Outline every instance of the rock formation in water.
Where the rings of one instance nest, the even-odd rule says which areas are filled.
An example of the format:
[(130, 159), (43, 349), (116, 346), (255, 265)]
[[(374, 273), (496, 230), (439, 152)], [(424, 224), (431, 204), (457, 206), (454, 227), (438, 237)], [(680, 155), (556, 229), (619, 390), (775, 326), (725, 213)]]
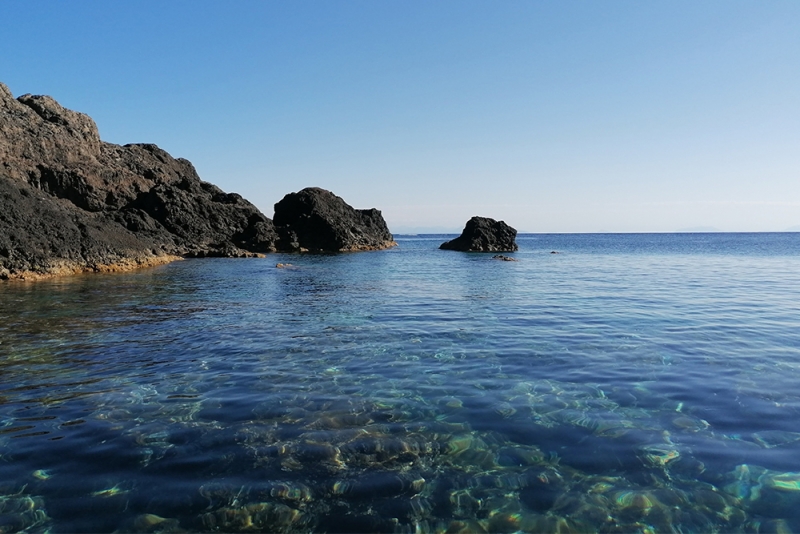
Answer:
[(311, 186), (296, 193), (289, 193), (275, 205), (274, 223), (278, 237), (278, 249), (285, 251), (333, 252), (374, 250), (384, 249), (397, 245), (379, 210), (375, 209), (359, 210), (353, 208), (342, 199), (329, 191)]
[(495, 221), (494, 219), (475, 216), (468, 221), (461, 235), (454, 239), (440, 245), (440, 249), (470, 252), (511, 252), (519, 250), (515, 240), (517, 231), (502, 221)]
[(6, 85), (0, 84), (0, 278), (27, 278), (84, 271), (113, 270), (166, 262), (178, 256), (246, 256), (275, 250), (276, 236), (272, 222), (253, 205), (236, 194), (227, 194), (215, 186), (200, 180), (192, 164), (184, 159), (176, 159), (153, 144), (132, 144), (121, 146), (101, 141), (94, 121), (86, 115), (66, 109), (50, 97), (26, 95), (14, 99)]

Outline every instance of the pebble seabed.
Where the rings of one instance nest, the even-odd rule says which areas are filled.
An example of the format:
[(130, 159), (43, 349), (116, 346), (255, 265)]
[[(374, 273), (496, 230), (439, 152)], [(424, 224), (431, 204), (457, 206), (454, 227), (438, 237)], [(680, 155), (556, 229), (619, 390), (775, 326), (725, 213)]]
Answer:
[[(730, 472), (712, 473), (689, 453), (685, 443), (705, 439), (717, 441), (705, 421), (681, 412), (680, 406), (658, 411), (623, 406), (599, 389), (555, 382), (518, 382), (497, 401), (497, 395), (442, 396), (429, 406), (403, 387), (380, 389), (381, 402), (359, 398), (363, 384), (328, 368), (342, 392), (351, 392), (349, 401), (302, 394), (285, 398), (279, 406), (268, 403), (253, 408), (250, 418), (224, 430), (207, 419), (202, 403), (186, 402), (192, 395), (173, 393), (166, 396), (182, 400), (165, 409), (164, 394), (144, 388), (131, 392), (128, 407), (98, 405), (88, 417), (105, 423), (109, 439), (126, 443), (128, 462), (135, 464), (144, 480), (166, 467), (192, 473), (176, 492), (162, 493), (141, 483), (110, 479), (107, 487), (89, 487), (75, 504), (128, 518), (116, 529), (121, 532), (217, 531), (222, 532), (634, 532), (789, 532), (794, 526), (787, 520), (800, 503), (800, 473), (777, 472), (743, 463)], [(0, 501), (0, 532), (46, 532), (52, 529), (46, 496), (60, 474), (43, 469), (30, 473), (24, 485), (4, 488)], [(532, 442), (565, 435), (592, 445), (596, 457), (586, 459), (587, 469), (576, 468)], [(496, 422), (519, 429), (517, 435), (471, 428), (459, 414), (470, 409), (483, 411), (485, 424)], [(800, 440), (800, 434), (774, 432), (747, 436), (753, 447), (773, 448)], [(5, 427), (2, 432), (12, 436), (25, 429)]]

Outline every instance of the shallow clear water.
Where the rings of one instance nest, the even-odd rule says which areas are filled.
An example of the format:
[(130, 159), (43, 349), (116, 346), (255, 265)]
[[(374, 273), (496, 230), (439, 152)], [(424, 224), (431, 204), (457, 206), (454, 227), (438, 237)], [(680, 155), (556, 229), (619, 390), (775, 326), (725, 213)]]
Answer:
[[(381, 252), (332, 255), (272, 255), (265, 259), (191, 260), (123, 275), (96, 275), (0, 286), (0, 531), (44, 532), (307, 531), (332, 532), (552, 532), (774, 532), (800, 529), (800, 234), (648, 234), (640, 235), (520, 235), (516, 262), (497, 261), (490, 255), (437, 251), (445, 236), (398, 237), (399, 248)], [(295, 268), (275, 269), (277, 262), (291, 262)]]

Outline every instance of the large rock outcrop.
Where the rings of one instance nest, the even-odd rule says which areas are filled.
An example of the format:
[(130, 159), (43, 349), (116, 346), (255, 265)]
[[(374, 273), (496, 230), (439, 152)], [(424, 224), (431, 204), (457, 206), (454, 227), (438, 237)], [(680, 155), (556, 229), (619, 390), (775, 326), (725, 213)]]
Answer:
[(274, 224), (279, 237), (278, 248), (285, 251), (334, 252), (356, 251), (385, 249), (397, 245), (379, 210), (375, 209), (358, 210), (353, 208), (342, 199), (331, 192), (317, 187), (310, 187), (295, 193), (288, 194), (275, 205)]
[(475, 216), (466, 223), (465, 228), (459, 237), (440, 245), (440, 249), (470, 252), (511, 252), (519, 250), (515, 240), (517, 231), (502, 221), (497, 221), (493, 219)]
[(162, 263), (178, 256), (246, 256), (275, 250), (277, 238), (272, 221), (239, 195), (224, 192), (215, 186), (200, 180), (192, 164), (183, 158), (176, 159), (153, 144), (132, 144), (121, 146), (101, 141), (95, 122), (87, 115), (66, 109), (49, 96), (23, 95), (15, 100), (7, 87), (0, 83), (0, 278), (26, 278), (71, 272), (125, 268), (132, 266)]

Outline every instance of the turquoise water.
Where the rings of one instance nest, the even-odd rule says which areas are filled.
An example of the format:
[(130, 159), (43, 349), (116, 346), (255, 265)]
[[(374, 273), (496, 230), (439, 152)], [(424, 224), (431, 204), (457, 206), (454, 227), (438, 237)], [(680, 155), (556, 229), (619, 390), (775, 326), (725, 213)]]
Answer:
[[(80, 276), (36, 283), (0, 285), (0, 532), (178, 532), (182, 531), (353, 532), (800, 532), (800, 234), (520, 235), (516, 262), (492, 260), (492, 255), (437, 251), (447, 236), (398, 236), (399, 247), (388, 251), (335, 255), (272, 255), (264, 259), (192, 259), (128, 274)], [(277, 262), (292, 262), (293, 268), (275, 269)]]

